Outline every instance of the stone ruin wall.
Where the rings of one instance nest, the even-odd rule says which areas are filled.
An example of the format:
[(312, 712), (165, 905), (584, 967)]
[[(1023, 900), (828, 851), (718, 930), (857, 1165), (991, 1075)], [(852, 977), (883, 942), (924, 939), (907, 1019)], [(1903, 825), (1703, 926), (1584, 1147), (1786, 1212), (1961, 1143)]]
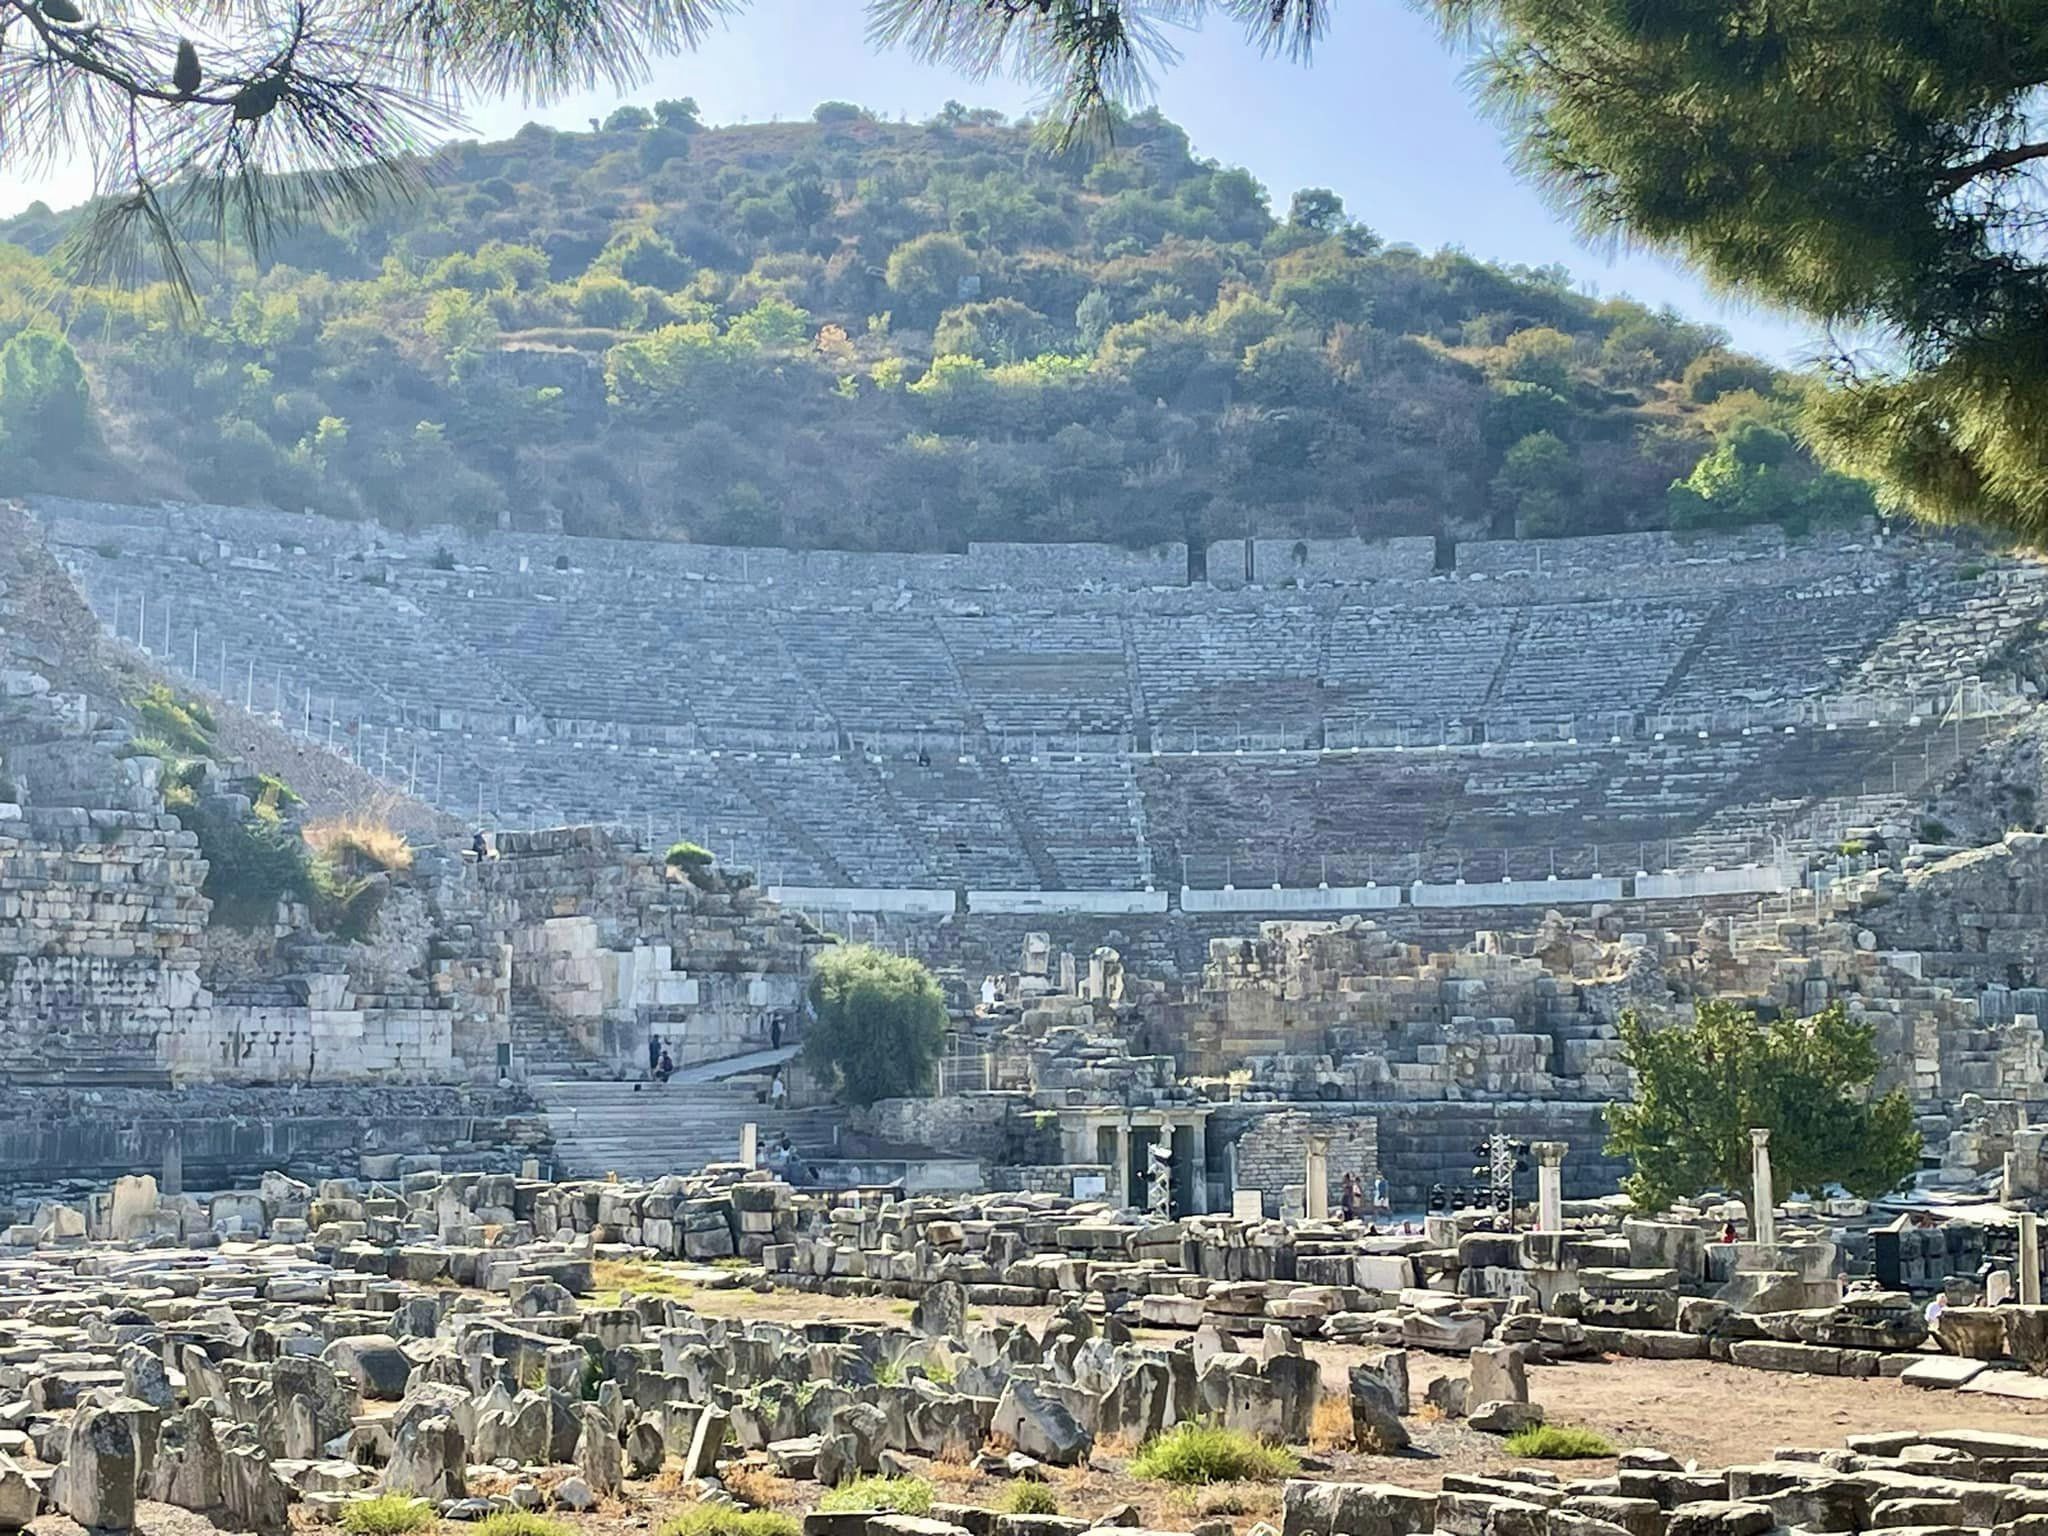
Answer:
[(1281, 1215), (1284, 1191), (1302, 1183), (1311, 1136), (1326, 1140), (1327, 1209), (1341, 1213), (1343, 1176), (1355, 1173), (1368, 1188), (1379, 1169), (1378, 1118), (1334, 1109), (1305, 1108), (1284, 1110), (1252, 1117), (1233, 1144), (1234, 1187), (1261, 1191), (1265, 1215)]
[(660, 857), (592, 827), (500, 835), (500, 858), (464, 868), (480, 881), (485, 924), (509, 947), (511, 1000), (531, 999), (568, 1027), (583, 1050), (598, 1061), (642, 1062), (650, 1020), (659, 1020), (680, 1065), (730, 1055), (764, 1033), (763, 1016), (798, 1008), (806, 978), (808, 949), (821, 940), (805, 921), (778, 908), (754, 887), (741, 885), (705, 890), (667, 871)]
[(631, 1066), (642, 1059), (651, 1020), (693, 1060), (733, 1054), (768, 1009), (795, 1007), (805, 976), (807, 947), (801, 927), (750, 891), (703, 891), (667, 873), (658, 857), (589, 827), (501, 835), (496, 858), (480, 863), (423, 849), (416, 884), (396, 884), (365, 943), (329, 944), (308, 933), (304, 913), (289, 913), (274, 932), (250, 936), (213, 927), (199, 936), (202, 990), (177, 1029), (159, 1039), (155, 1061), (181, 1083), (346, 1082), (495, 1082), (545, 1042), (566, 1057)]
[(661, 1015), (693, 1057), (724, 1055), (767, 1010), (795, 1005), (805, 969), (804, 925), (747, 889), (702, 890), (666, 872), (658, 855), (590, 828), (503, 836), (498, 857), (481, 865), (426, 847), (410, 876), (393, 881), (367, 942), (331, 944), (312, 931), (308, 912), (288, 905), (255, 933), (211, 923), (198, 839), (162, 808), (155, 758), (123, 755), (135, 730), (125, 696), (151, 681), (142, 673), (116, 674), (98, 660), (98, 627), (18, 509), (0, 505), (0, 764), (14, 796), (0, 805), (0, 1070), (16, 1081), (72, 1077), (194, 1083), (498, 1081), (518, 1008), (592, 1058), (632, 1060), (644, 1049), (646, 1018)]
[(0, 819), (0, 1075), (11, 1081), (41, 1081), (80, 1068), (130, 1073), (156, 1065), (165, 1051), (206, 1029), (210, 1005), (197, 968), (208, 905), (198, 892), (205, 871), (193, 838), (170, 816), (133, 811), (56, 806)]

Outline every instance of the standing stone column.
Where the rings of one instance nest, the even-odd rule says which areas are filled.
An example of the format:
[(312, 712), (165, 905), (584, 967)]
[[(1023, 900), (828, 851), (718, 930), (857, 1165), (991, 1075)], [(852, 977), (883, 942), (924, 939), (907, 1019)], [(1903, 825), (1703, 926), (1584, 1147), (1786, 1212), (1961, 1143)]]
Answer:
[(1753, 1151), (1753, 1185), (1751, 1213), (1752, 1241), (1766, 1244), (1775, 1242), (1775, 1224), (1772, 1173), (1768, 1148), (1771, 1132), (1769, 1128), (1751, 1128), (1749, 1132)]
[(742, 1125), (738, 1155), (738, 1159), (747, 1169), (755, 1168), (758, 1154), (758, 1128), (756, 1122), (747, 1122)]
[(1538, 1194), (1537, 1232), (1562, 1232), (1562, 1164), (1568, 1144), (1557, 1141), (1540, 1141), (1531, 1145), (1537, 1160)]
[(1310, 1221), (1326, 1220), (1329, 1215), (1329, 1196), (1327, 1154), (1329, 1140), (1328, 1136), (1312, 1135), (1306, 1139), (1305, 1173), (1305, 1217)]
[(160, 1181), (160, 1194), (166, 1198), (182, 1196), (182, 1146), (179, 1134), (174, 1128), (169, 1135), (164, 1148)]
[(2018, 1215), (2019, 1240), (2018, 1275), (2020, 1303), (2025, 1306), (2038, 1306), (2041, 1301), (2041, 1263), (2038, 1224), (2038, 1217), (2034, 1212), (2026, 1211)]

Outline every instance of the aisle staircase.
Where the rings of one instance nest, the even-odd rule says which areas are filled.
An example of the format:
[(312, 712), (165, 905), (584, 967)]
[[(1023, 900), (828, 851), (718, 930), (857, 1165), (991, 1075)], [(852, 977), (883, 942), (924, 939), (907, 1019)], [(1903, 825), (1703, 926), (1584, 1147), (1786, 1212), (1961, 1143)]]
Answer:
[(526, 1085), (541, 1106), (554, 1142), (558, 1176), (651, 1179), (672, 1173), (694, 1173), (710, 1162), (730, 1162), (738, 1157), (743, 1125), (753, 1121), (763, 1150), (786, 1131), (799, 1152), (814, 1156), (830, 1153), (842, 1112), (834, 1106), (776, 1112), (759, 1098), (776, 1067), (794, 1057), (799, 1047), (785, 1046), (679, 1070), (666, 1085), (645, 1081), (604, 1081), (586, 1077), (533, 1078)]

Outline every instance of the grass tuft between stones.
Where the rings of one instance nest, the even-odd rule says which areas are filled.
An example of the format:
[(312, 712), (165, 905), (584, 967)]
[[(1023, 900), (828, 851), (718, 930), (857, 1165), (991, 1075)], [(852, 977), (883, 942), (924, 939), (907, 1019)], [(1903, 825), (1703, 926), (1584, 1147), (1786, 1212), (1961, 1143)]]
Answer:
[(1206, 1423), (1184, 1422), (1145, 1444), (1129, 1465), (1133, 1476), (1182, 1485), (1243, 1481), (1273, 1481), (1299, 1472), (1298, 1458), (1284, 1448), (1270, 1446), (1245, 1433)]
[(1523, 1429), (1507, 1439), (1504, 1448), (1511, 1455), (1536, 1459), (1590, 1459), (1610, 1457), (1616, 1454), (1615, 1446), (1597, 1431), (1573, 1426), (1542, 1424)]
[(474, 1527), (475, 1536), (571, 1536), (570, 1529), (563, 1522), (528, 1511), (504, 1511), (488, 1516)]
[(1011, 1483), (997, 1503), (999, 1512), (1015, 1515), (1056, 1515), (1060, 1512), (1058, 1498), (1054, 1491), (1044, 1484), (1021, 1479)]
[(928, 1514), (932, 1506), (934, 1494), (931, 1483), (920, 1477), (895, 1478), (870, 1476), (857, 1479), (825, 1493), (817, 1508), (827, 1512), (871, 1510), (921, 1516)]
[(386, 1494), (347, 1504), (342, 1510), (339, 1523), (348, 1536), (405, 1536), (434, 1525), (437, 1519), (434, 1508), (424, 1500), (393, 1494)]
[(801, 1524), (797, 1517), (778, 1511), (741, 1509), (734, 1505), (699, 1505), (662, 1525), (658, 1536), (800, 1536)]

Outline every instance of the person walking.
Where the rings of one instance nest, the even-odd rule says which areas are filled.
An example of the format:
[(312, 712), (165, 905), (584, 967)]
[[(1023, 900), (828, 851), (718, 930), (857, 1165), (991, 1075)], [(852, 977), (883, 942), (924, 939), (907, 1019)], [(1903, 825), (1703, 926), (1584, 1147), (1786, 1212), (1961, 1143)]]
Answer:
[(774, 1073), (769, 1086), (770, 1107), (779, 1112), (785, 1107), (787, 1092), (786, 1084), (782, 1073), (779, 1069)]
[(658, 1070), (662, 1053), (664, 1048), (662, 1039), (657, 1035), (650, 1035), (648, 1043), (648, 1071), (650, 1077), (654, 1076)]
[(1354, 1221), (1360, 1217), (1363, 1197), (1362, 1184), (1356, 1172), (1348, 1171), (1343, 1176), (1341, 1191), (1341, 1208), (1345, 1220)]
[(771, 1042), (771, 1049), (779, 1050), (782, 1044), (783, 1030), (783, 1018), (779, 1010), (771, 1014), (769, 1024), (769, 1030)]
[(664, 1085), (674, 1073), (675, 1066), (669, 1050), (664, 1046), (660, 1052), (655, 1073), (657, 1080)]

